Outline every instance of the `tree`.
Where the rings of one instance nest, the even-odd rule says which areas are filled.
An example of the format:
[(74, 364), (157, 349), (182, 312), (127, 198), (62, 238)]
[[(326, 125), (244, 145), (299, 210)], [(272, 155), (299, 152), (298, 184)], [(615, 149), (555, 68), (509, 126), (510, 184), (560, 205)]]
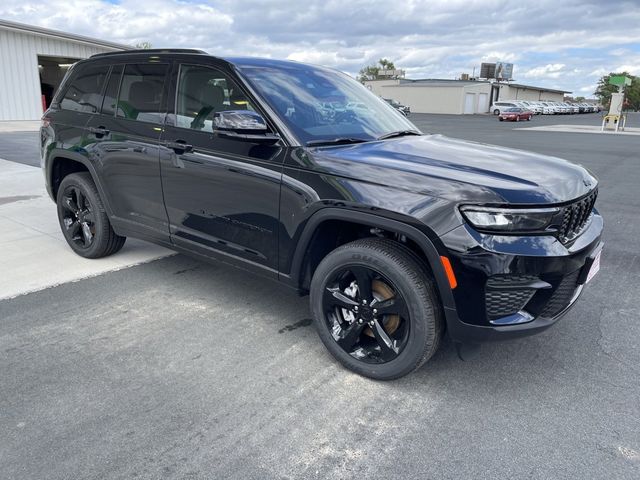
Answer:
[(575, 101), (580, 103), (585, 101), (585, 97), (581, 96), (577, 96), (576, 98), (575, 96)]
[(136, 49), (150, 49), (152, 48), (152, 44), (149, 42), (145, 42), (147, 41), (138, 43), (135, 45)]
[(625, 87), (625, 108), (636, 110), (640, 110), (640, 77), (634, 76), (625, 71), (620, 73), (611, 73), (602, 77), (599, 81), (595, 92), (594, 93), (600, 100), (603, 105), (606, 105), (610, 103), (612, 93), (618, 92), (618, 86), (608, 84), (611, 76), (623, 75), (632, 79), (631, 85)]
[(385, 58), (381, 58), (383, 59), (378, 60), (377, 64), (366, 66), (361, 69), (358, 76), (358, 80), (362, 82), (366, 80), (373, 80), (383, 78), (395, 78), (387, 76), (382, 77), (378, 74), (380, 70), (395, 70), (396, 68), (393, 62)]

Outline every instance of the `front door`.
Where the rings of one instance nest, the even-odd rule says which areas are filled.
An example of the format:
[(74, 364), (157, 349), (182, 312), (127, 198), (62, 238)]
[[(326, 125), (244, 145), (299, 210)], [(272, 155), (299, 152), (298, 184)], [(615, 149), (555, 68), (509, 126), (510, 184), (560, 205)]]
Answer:
[(238, 261), (271, 275), (276, 275), (279, 202), (283, 157), (282, 148), (278, 145), (263, 145), (249, 141), (225, 138), (213, 134), (213, 113), (227, 110), (254, 109), (255, 105), (228, 74), (213, 67), (182, 64), (177, 70), (175, 102), (173, 114), (169, 115), (162, 138), (161, 166), (162, 182), (172, 241), (177, 245), (209, 256)]
[(113, 223), (121, 228), (133, 230), (138, 236), (168, 239), (168, 223), (163, 201), (159, 160), (159, 141), (166, 109), (163, 105), (164, 90), (170, 64), (146, 63), (113, 66), (105, 92), (101, 113), (93, 117), (88, 125), (88, 136), (92, 142), (87, 147), (90, 157), (100, 168), (109, 203), (113, 211)]

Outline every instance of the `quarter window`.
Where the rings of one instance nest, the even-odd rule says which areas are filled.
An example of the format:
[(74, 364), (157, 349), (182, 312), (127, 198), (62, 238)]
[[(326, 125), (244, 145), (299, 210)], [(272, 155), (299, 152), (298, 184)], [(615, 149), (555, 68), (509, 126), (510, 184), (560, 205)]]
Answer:
[(168, 66), (157, 64), (130, 64), (125, 66), (119, 90), (116, 113), (117, 117), (146, 122), (157, 123), (163, 123), (163, 114), (160, 112), (164, 85)]
[(235, 82), (221, 72), (211, 68), (199, 66), (181, 65), (176, 102), (176, 126), (186, 128), (211, 132), (213, 128), (212, 118), (216, 112), (232, 110), (254, 110), (254, 108)]
[(60, 107), (65, 110), (94, 113), (99, 111), (102, 100), (102, 91), (107, 75), (109, 67), (107, 64), (103, 66), (87, 66), (81, 69), (70, 85), (60, 103)]

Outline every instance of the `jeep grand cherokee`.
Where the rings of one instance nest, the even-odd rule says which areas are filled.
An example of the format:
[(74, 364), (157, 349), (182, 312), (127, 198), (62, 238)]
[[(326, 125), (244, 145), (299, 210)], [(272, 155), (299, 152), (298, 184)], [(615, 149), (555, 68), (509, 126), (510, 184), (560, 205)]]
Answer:
[(532, 334), (550, 327), (574, 302), (599, 266), (603, 221), (595, 207), (598, 183), (586, 169), (561, 159), (423, 133), (395, 109), (345, 74), (326, 68), (287, 61), (247, 58), (217, 58), (196, 50), (146, 50), (95, 55), (72, 66), (44, 117), (41, 130), (42, 165), (49, 193), (57, 205), (60, 226), (70, 247), (86, 259), (116, 254), (129, 236), (144, 239), (200, 258), (227, 262), (286, 284), (310, 296), (311, 308), (320, 338), (338, 361), (360, 374), (379, 379), (394, 379), (415, 370), (434, 354), (445, 332), (460, 346)]

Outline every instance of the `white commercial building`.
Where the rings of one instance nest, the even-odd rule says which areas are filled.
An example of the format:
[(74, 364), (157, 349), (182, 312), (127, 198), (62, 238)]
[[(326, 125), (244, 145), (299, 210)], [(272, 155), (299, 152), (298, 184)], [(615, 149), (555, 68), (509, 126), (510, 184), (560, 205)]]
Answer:
[(365, 81), (364, 84), (375, 93), (384, 98), (395, 100), (410, 107), (412, 112), (419, 113), (464, 114), (488, 113), (493, 102), (505, 100), (539, 100), (562, 101), (565, 93), (572, 93), (559, 90), (531, 86), (483, 81), (431, 79), (422, 80), (390, 79)]
[(38, 120), (42, 115), (44, 107), (48, 104), (70, 65), (79, 60), (100, 53), (130, 49), (130, 46), (8, 21), (0, 19), (0, 120)]

